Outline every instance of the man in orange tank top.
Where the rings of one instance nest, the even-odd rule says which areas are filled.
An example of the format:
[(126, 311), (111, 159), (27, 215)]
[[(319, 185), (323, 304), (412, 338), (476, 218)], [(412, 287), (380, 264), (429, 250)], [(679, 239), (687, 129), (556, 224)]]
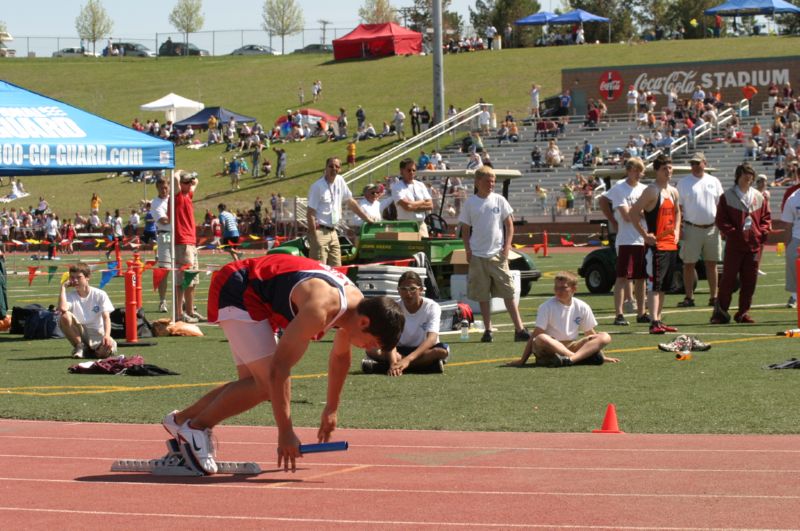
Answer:
[(672, 175), (672, 161), (667, 155), (659, 155), (654, 161), (653, 166), (656, 172), (655, 182), (649, 185), (631, 209), (631, 217), (638, 218), (643, 212), (647, 229), (638, 224), (634, 225), (645, 240), (647, 272), (652, 284), (648, 299), (649, 308), (652, 320), (649, 330), (651, 334), (662, 334), (678, 330), (663, 323), (661, 316), (666, 288), (670, 285), (672, 277), (677, 265), (677, 261), (680, 220), (680, 210), (678, 206), (678, 190), (669, 183)]

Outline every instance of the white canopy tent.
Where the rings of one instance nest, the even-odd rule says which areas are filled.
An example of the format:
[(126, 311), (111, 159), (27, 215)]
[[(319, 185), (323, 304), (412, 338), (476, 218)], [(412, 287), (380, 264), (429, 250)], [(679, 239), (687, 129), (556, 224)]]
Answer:
[(203, 103), (194, 101), (183, 97), (173, 93), (171, 93), (161, 98), (140, 106), (140, 110), (145, 111), (164, 111), (166, 121), (176, 122), (193, 115), (205, 107)]

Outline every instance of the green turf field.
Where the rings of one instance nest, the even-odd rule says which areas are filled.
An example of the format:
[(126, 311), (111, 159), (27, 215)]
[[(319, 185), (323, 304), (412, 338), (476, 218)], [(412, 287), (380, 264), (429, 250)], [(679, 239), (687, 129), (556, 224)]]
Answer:
[[(665, 321), (714, 345), (710, 352), (696, 353), (691, 361), (675, 361), (672, 354), (659, 351), (655, 345), (674, 336), (648, 336), (646, 325), (612, 328), (612, 297), (578, 294), (593, 306), (602, 330), (611, 332), (614, 340), (608, 353), (623, 360), (620, 364), (562, 369), (509, 369), (500, 366), (521, 354), (522, 343), (514, 343), (508, 317), (498, 313), (495, 318), (500, 330), (491, 346), (479, 342), (479, 333), (473, 332), (469, 343), (459, 343), (457, 332), (443, 338), (452, 345), (452, 358), (443, 375), (407, 375), (397, 378), (360, 374), (361, 353), (356, 351), (344, 391), (339, 417), (341, 427), (470, 430), (563, 431), (586, 432), (599, 427), (607, 403), (615, 402), (623, 431), (642, 433), (800, 433), (800, 396), (797, 392), (799, 371), (767, 371), (761, 367), (797, 356), (799, 339), (777, 338), (775, 332), (796, 326), (796, 310), (784, 309), (783, 258), (767, 249), (761, 268), (769, 274), (760, 278), (751, 314), (759, 324), (709, 327), (710, 308), (676, 309), (680, 295), (667, 296)], [(157, 422), (166, 411), (186, 405), (213, 386), (236, 375), (221, 330), (206, 325), (204, 338), (160, 338), (154, 347), (121, 349), (127, 355), (142, 354), (148, 362), (180, 372), (181, 376), (144, 378), (67, 374), (67, 367), (73, 363), (66, 340), (30, 341), (0, 333), (0, 417), (118, 422)], [(325, 399), (327, 355), (331, 334), (312, 346), (294, 371), (292, 411), (297, 426), (316, 426)], [(9, 276), (9, 304), (56, 303), (57, 279), (48, 285), (46, 274), (27, 287), (27, 266), (34, 264), (20, 255), (8, 256), (7, 267), (22, 274)], [(551, 294), (553, 272), (578, 268), (582, 254), (558, 254), (536, 261), (544, 276), (521, 302), (522, 317), (532, 327), (537, 306)], [(267, 425), (273, 423), (269, 404), (228, 421), (233, 423)], [(145, 283), (145, 309), (149, 318), (159, 317), (149, 275)], [(116, 279), (106, 288), (117, 306), (123, 302), (123, 284)], [(201, 254), (201, 265), (223, 261), (221, 255)], [(707, 285), (702, 282), (696, 300), (704, 303), (707, 298)], [(208, 277), (198, 286), (200, 301), (207, 295)]]
[[(2, 79), (81, 107), (128, 126), (134, 117), (164, 120), (164, 113), (142, 113), (138, 106), (173, 92), (210, 106), (219, 105), (258, 118), (266, 128), (289, 109), (298, 108), (297, 87), (302, 83), (308, 96), (313, 80), (323, 80), (323, 97), (318, 103), (306, 103), (336, 116), (340, 107), (346, 108), (353, 129), (357, 104), (364, 107), (368, 120), (380, 131), (382, 122), (391, 120), (395, 106), (407, 111), (413, 102), (432, 108), (431, 56), (396, 57), (367, 61), (333, 62), (318, 54), (291, 54), (286, 56), (89, 59), (18, 59), (2, 61)], [(495, 104), (498, 115), (510, 109), (518, 118), (526, 116), (531, 82), (541, 83), (543, 97), (557, 94), (561, 89), (561, 69), (601, 65), (649, 64), (688, 61), (709, 61), (751, 57), (794, 55), (798, 41), (792, 37), (754, 37), (748, 38), (658, 42), (633, 46), (626, 44), (517, 49), (445, 56), (444, 73), (446, 86), (445, 103), (464, 109), (480, 99)], [(214, 177), (222, 168), (222, 146), (193, 151), (180, 146), (176, 151), (177, 167), (198, 171), (202, 180), (195, 202), (197, 216), (224, 200), (230, 208), (251, 208), (256, 195), (280, 191), (286, 196), (306, 196), (309, 184), (320, 176), (325, 158), (334, 155), (345, 157), (345, 142), (321, 143), (314, 139), (300, 143), (284, 144), (288, 154), (288, 179), (277, 183), (243, 179), (240, 190), (231, 194), (228, 177)], [(72, 217), (77, 210), (87, 216), (91, 192), (98, 192), (103, 200), (102, 211), (120, 208), (124, 215), (144, 196), (142, 185), (128, 184), (124, 178), (108, 178), (104, 175), (64, 176), (33, 177), (23, 180), (31, 201), (9, 206), (36, 205), (37, 196), (44, 195), (55, 212), (64, 217)], [(390, 139), (359, 142), (357, 154), (359, 159), (375, 157), (394, 141)], [(7, 184), (0, 189), (2, 196), (10, 191)], [(153, 186), (146, 197), (153, 198)]]

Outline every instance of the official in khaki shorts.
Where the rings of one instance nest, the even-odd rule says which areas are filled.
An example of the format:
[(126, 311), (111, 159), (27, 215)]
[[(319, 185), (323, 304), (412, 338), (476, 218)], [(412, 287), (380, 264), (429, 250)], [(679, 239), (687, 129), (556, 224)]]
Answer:
[(681, 179), (677, 185), (683, 222), (681, 247), (679, 255), (683, 262), (683, 275), (685, 291), (685, 299), (678, 304), (679, 307), (694, 307), (695, 262), (702, 257), (705, 263), (705, 269), (709, 285), (709, 306), (715, 306), (718, 288), (717, 263), (722, 260), (722, 244), (720, 235), (715, 223), (718, 202), (724, 191), (719, 179), (705, 172), (706, 158), (702, 152), (696, 152), (690, 160), (691, 174)]
[(512, 209), (507, 200), (501, 195), (494, 193), (496, 177), (492, 168), (485, 166), (475, 171), (475, 185), (478, 192), (467, 199), (460, 213), (461, 234), (469, 263), (468, 286), (468, 297), (479, 302), (485, 327), (481, 342), (493, 342), (491, 319), (491, 296), (502, 297), (515, 327), (515, 341), (527, 341), (530, 337), (529, 332), (524, 328), (514, 296), (514, 288), (508, 264), (508, 258), (514, 233)]

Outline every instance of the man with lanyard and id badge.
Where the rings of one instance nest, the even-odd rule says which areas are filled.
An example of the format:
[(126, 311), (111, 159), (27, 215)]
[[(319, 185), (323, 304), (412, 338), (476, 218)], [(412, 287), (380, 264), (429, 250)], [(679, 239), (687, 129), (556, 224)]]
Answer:
[(308, 234), (310, 249), (309, 257), (317, 260), (332, 267), (341, 266), (341, 253), (338, 235), (336, 227), (342, 218), (342, 204), (347, 203), (356, 215), (366, 222), (378, 221), (373, 219), (363, 210), (355, 199), (343, 178), (339, 173), (341, 162), (338, 157), (332, 157), (327, 160), (323, 176), (312, 184), (309, 190), (307, 212)]

